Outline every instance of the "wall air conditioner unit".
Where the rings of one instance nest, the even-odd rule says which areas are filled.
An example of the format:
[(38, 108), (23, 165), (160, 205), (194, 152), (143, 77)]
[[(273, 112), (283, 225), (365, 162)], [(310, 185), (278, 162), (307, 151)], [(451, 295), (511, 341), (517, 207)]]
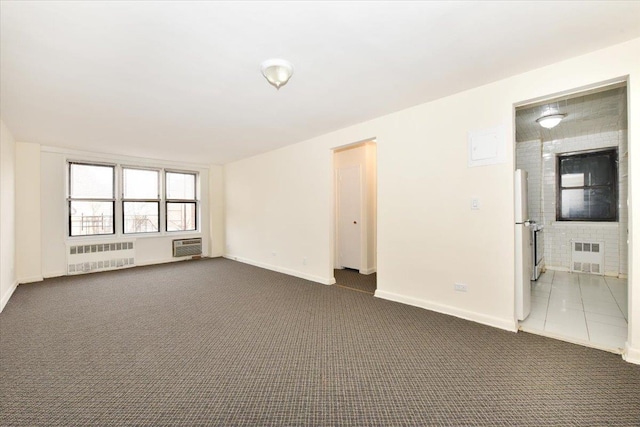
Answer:
[(173, 257), (179, 257), (201, 255), (202, 253), (202, 238), (193, 238), (191, 239), (181, 239), (173, 240)]

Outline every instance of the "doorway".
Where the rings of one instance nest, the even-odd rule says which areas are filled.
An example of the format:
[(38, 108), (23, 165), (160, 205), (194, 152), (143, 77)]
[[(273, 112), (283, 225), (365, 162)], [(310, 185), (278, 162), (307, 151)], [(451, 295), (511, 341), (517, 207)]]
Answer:
[(377, 250), (376, 234), (377, 224), (377, 148), (375, 140), (368, 140), (333, 150), (334, 196), (334, 275), (337, 286), (370, 293), (374, 293), (376, 288)]
[[(528, 217), (531, 221), (533, 258), (527, 262), (531, 270), (530, 313), (518, 324), (521, 330), (622, 354), (628, 334), (628, 199), (627, 82), (618, 82), (596, 88), (521, 106), (515, 108), (516, 168), (528, 172)], [(549, 128), (540, 118), (553, 115), (560, 122)]]

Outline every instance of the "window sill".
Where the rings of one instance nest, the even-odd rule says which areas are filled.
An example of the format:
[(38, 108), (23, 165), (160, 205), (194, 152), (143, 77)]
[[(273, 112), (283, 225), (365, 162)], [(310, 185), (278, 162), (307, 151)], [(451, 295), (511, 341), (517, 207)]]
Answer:
[(594, 228), (599, 227), (608, 227), (612, 228), (620, 226), (618, 221), (613, 222), (583, 221), (553, 221), (550, 225), (556, 226), (579, 227), (590, 227)]
[(144, 233), (120, 234), (100, 235), (76, 236), (67, 236), (66, 242), (79, 242), (83, 241), (100, 242), (105, 242), (103, 243), (125, 240), (171, 238), (203, 237), (201, 231), (189, 231), (179, 232)]

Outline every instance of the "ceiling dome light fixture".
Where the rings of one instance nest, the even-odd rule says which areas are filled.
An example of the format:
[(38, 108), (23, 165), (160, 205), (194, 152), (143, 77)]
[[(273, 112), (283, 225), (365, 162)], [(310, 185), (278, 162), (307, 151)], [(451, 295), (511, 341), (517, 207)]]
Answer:
[(279, 88), (287, 83), (293, 74), (293, 67), (291, 63), (282, 59), (271, 59), (264, 61), (261, 65), (261, 71), (262, 73), (269, 83), (279, 90)]
[(563, 119), (568, 114), (559, 114), (551, 114), (543, 116), (537, 119), (536, 122), (546, 129), (550, 129), (558, 125)]

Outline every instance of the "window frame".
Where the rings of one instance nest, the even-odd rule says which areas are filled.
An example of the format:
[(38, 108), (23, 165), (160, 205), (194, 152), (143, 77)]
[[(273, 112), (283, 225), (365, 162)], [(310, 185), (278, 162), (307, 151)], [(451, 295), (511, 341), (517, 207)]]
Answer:
[[(96, 237), (112, 236), (116, 234), (116, 224), (117, 178), (117, 165), (112, 163), (108, 163), (85, 161), (73, 161), (69, 160), (67, 163), (67, 220), (68, 231), (67, 236), (71, 238)], [(72, 169), (73, 165), (91, 166), (98, 167), (108, 167), (112, 169), (112, 198), (78, 198), (72, 197)], [(72, 214), (72, 202), (111, 202), (112, 208), (112, 217), (111, 232), (107, 233), (85, 234), (73, 235)]]
[[(609, 147), (593, 150), (581, 151), (577, 152), (559, 153), (556, 157), (556, 221), (561, 222), (617, 222), (619, 217), (619, 210), (618, 153), (618, 147)], [(614, 200), (608, 216), (599, 218), (584, 218), (564, 217), (562, 214), (562, 194), (563, 190), (595, 189), (604, 188), (610, 189)], [(562, 187), (561, 163), (564, 158), (587, 158), (605, 154), (609, 156), (610, 170), (610, 177), (611, 183), (606, 185), (587, 185), (571, 187)]]
[[(162, 232), (161, 227), (161, 210), (160, 208), (162, 199), (161, 198), (161, 184), (163, 173), (162, 169), (147, 167), (137, 166), (121, 165), (119, 169), (121, 178), (121, 222), (122, 235), (145, 235), (158, 234)], [(144, 203), (156, 203), (157, 208), (158, 228), (156, 231), (137, 232), (127, 232), (125, 228), (126, 224), (125, 217), (125, 206), (126, 202), (133, 203), (139, 202)], [(157, 195), (157, 199), (150, 199), (128, 198), (125, 197), (125, 170), (135, 170), (152, 171), (157, 173), (157, 181), (156, 185)]]
[[(195, 171), (189, 171), (174, 169), (164, 169), (164, 203), (165, 207), (164, 212), (165, 220), (164, 229), (166, 233), (188, 233), (197, 232), (199, 229), (199, 204), (198, 191), (199, 173)], [(169, 230), (168, 227), (169, 218), (168, 211), (168, 205), (171, 203), (176, 203), (193, 204), (195, 210), (194, 229), (184, 230)], [(194, 199), (169, 199), (168, 196), (167, 175), (169, 173), (189, 175), (193, 175), (194, 179)]]

